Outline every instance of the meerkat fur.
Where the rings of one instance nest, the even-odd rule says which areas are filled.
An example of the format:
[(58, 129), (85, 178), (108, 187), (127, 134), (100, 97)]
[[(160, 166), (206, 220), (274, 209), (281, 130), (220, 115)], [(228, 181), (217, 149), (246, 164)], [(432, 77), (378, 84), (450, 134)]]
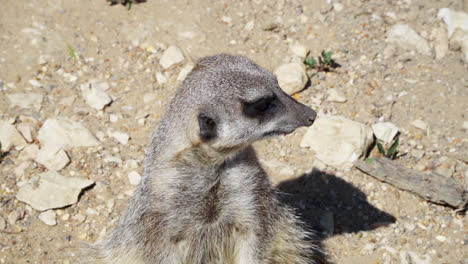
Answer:
[(281, 203), (278, 198), (278, 192), (272, 186), (260, 164), (251, 145), (255, 141), (266, 138), (290, 133), (300, 126), (310, 126), (317, 115), (312, 109), (296, 101), (281, 90), (275, 77), (270, 73), (244, 57), (221, 54), (200, 59), (193, 70), (177, 90), (154, 134), (146, 154), (142, 181), (135, 192), (126, 211), (115, 228), (103, 242), (84, 246), (81, 263), (95, 264), (99, 263), (138, 264), (299, 264), (312, 263), (316, 250), (310, 233), (306, 232), (301, 221), (295, 215), (293, 209)]

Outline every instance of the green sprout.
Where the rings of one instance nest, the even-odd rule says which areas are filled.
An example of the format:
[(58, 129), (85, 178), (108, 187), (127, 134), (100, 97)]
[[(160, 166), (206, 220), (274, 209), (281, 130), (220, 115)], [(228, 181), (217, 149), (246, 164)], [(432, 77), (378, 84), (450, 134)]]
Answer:
[(70, 45), (67, 45), (68, 50), (71, 56), (71, 57), (75, 59), (76, 57), (76, 56), (73, 50)]
[(396, 150), (399, 144), (399, 137), (397, 137), (389, 149), (385, 151), (381, 143), (378, 142), (377, 145), (379, 153), (380, 153), (386, 157), (391, 159), (395, 159), (398, 152)]
[(125, 5), (125, 6), (129, 11), (131, 8), (132, 0), (107, 0), (107, 2), (108, 2), (112, 5), (116, 4), (120, 4)]
[[(324, 71), (327, 72), (332, 71), (336, 66), (336, 65), (332, 59), (332, 57), (333, 53), (330, 51), (326, 52), (323, 49), (319, 57), (316, 59), (312, 57), (308, 57), (304, 60), (304, 64), (306, 64), (310, 69), (314, 69), (318, 72)], [(309, 77), (313, 77), (318, 73), (314, 73)]]

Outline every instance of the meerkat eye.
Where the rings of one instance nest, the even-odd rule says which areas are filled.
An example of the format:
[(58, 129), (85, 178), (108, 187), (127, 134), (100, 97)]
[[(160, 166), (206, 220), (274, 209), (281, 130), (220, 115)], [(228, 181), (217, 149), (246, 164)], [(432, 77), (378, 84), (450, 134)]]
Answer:
[(253, 102), (244, 102), (243, 105), (243, 110), (246, 115), (246, 116), (253, 117), (258, 117), (262, 116), (268, 111), (276, 107), (275, 101), (275, 97), (271, 96), (273, 97), (268, 97), (259, 99)]

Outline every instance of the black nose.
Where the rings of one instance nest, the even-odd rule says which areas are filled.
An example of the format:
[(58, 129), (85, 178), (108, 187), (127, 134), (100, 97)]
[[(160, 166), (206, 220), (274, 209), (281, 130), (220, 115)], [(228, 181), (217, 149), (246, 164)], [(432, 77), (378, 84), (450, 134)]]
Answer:
[(317, 115), (315, 111), (312, 109), (308, 107), (307, 106), (308, 110), (307, 108), (308, 111), (307, 112), (308, 116), (306, 118), (306, 126), (311, 126), (314, 122), (316, 118)]

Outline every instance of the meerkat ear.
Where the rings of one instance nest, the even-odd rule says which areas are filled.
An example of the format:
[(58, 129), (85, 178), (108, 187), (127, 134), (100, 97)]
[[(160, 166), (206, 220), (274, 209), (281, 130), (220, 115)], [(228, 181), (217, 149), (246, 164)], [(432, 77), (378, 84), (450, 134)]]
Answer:
[(199, 128), (200, 130), (200, 137), (203, 141), (207, 141), (213, 139), (217, 136), (217, 125), (214, 119), (210, 117), (206, 114), (202, 112), (198, 115)]

